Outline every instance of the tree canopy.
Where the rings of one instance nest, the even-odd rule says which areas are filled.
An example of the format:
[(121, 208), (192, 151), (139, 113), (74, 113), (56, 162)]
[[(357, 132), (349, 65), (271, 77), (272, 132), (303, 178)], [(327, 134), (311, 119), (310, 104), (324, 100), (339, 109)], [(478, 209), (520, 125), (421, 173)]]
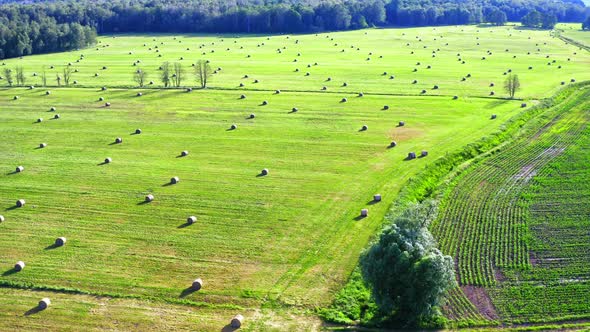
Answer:
[(233, 0), (62, 0), (40, 1), (0, 1), (0, 58), (14, 57), (23, 55), (68, 50), (84, 47), (95, 42), (96, 33), (157, 32), (270, 33), (287, 33), (330, 31), (392, 25), (400, 26), (449, 25), (481, 23), (487, 21), (495, 24), (502, 24), (506, 21), (519, 21), (530, 12), (538, 12), (542, 15), (540, 20), (533, 20), (535, 26), (548, 27), (555, 21), (580, 22), (585, 20), (588, 10), (581, 0), (396, 0)]
[(421, 204), (414, 204), (404, 210), (402, 214), (392, 219), (392, 224), (384, 230), (377, 241), (361, 255), (361, 268), (364, 279), (368, 283), (375, 301), (384, 315), (390, 316), (392, 320), (402, 322), (408, 326), (413, 326), (437, 313), (446, 292), (456, 284), (452, 257), (443, 255), (436, 247), (434, 240), (427, 227), (436, 215), (436, 206), (431, 200)]

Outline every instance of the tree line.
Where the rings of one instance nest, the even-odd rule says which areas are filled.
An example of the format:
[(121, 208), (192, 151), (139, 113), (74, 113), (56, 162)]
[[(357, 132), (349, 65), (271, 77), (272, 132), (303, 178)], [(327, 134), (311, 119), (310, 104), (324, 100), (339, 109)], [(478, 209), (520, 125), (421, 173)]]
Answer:
[(470, 24), (488, 22), (500, 25), (507, 21), (519, 21), (526, 15), (533, 11), (562, 22), (583, 22), (590, 13), (581, 0), (364, 0), (208, 0), (54, 0), (37, 2), (4, 1), (0, 8), (0, 57), (4, 58), (39, 53), (59, 51), (83, 47), (95, 41), (96, 33), (159, 32), (262, 33), (297, 33), (356, 29), (374, 26), (410, 26)]

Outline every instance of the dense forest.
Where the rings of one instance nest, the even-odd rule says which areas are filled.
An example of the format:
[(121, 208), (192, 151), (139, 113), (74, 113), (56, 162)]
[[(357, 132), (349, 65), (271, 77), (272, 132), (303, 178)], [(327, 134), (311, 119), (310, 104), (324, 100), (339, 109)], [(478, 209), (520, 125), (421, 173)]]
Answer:
[[(583, 22), (590, 13), (581, 0), (354, 0), (335, 0), (331, 1), (309, 0), (207, 0), (65, 0), (43, 1), (5, 1), (0, 6), (0, 57), (4, 58), (39, 53), (75, 49), (94, 43), (97, 33), (150, 32), (232, 32), (255, 33), (310, 32), (355, 29), (373, 26), (408, 26), (469, 24), (487, 22), (495, 24), (502, 24), (507, 21), (520, 21), (531, 12), (538, 12), (546, 21)], [(546, 24), (538, 24), (539, 27), (552, 28)]]

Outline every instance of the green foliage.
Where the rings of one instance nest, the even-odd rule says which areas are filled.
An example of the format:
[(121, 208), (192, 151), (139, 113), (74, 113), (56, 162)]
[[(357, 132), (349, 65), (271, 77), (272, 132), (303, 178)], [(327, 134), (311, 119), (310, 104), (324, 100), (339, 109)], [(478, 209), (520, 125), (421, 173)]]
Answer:
[(516, 92), (521, 89), (521, 84), (519, 78), (517, 74), (509, 74), (505, 80), (504, 85), (504, 87), (505, 91), (509, 94), (510, 98), (514, 98)]
[(486, 17), (486, 21), (495, 25), (498, 26), (504, 25), (507, 21), (507, 18), (506, 13), (498, 9), (493, 9)]
[(455, 285), (454, 267), (451, 257), (445, 256), (435, 247), (435, 243), (428, 229), (428, 225), (436, 217), (436, 204), (432, 201), (426, 201), (420, 204), (409, 205), (401, 214), (388, 220), (391, 224), (381, 234), (377, 242), (372, 245), (362, 254), (360, 262), (363, 277), (370, 286), (374, 300), (385, 315), (406, 325), (414, 325), (427, 318), (435, 315), (447, 291)]
[(522, 22), (523, 26), (534, 28), (553, 29), (556, 24), (558, 20), (556, 15), (552, 13), (541, 13), (536, 10), (532, 10), (522, 18)]

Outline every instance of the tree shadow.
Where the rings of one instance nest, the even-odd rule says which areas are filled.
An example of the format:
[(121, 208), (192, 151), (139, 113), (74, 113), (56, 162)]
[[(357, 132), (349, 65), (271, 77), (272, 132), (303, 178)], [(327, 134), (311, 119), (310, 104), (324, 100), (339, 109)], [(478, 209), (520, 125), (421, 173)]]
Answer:
[(18, 273), (18, 271), (16, 269), (12, 268), (12, 269), (5, 271), (2, 275), (3, 277), (12, 275)]
[(44, 310), (44, 309), (39, 306), (37, 306), (35, 307), (30, 309), (26, 312), (23, 314), (26, 316), (33, 315)]

